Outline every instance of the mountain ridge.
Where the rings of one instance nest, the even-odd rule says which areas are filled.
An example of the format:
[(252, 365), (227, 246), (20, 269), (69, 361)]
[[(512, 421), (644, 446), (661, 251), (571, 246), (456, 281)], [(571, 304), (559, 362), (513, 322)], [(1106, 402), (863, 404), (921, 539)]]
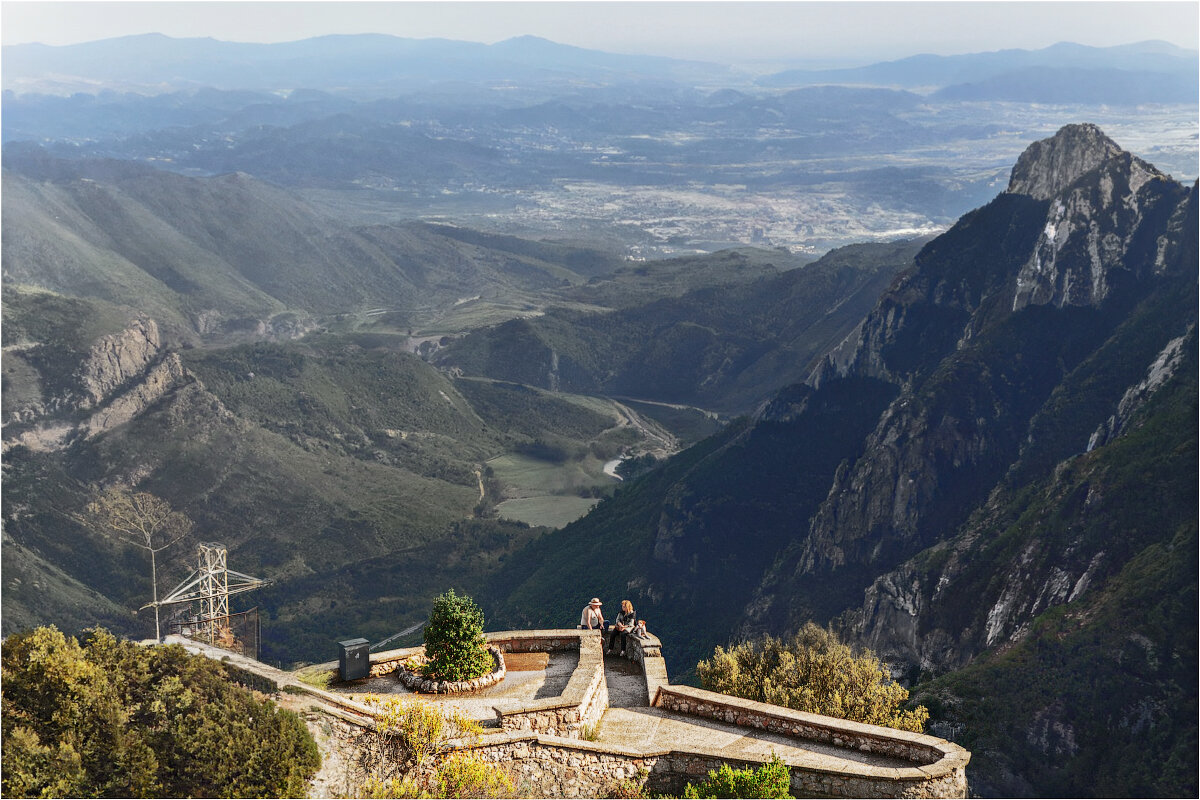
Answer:
[[(1132, 612), (1104, 605), (1107, 629), (1092, 628), (1084, 609), (1101, 607), (1137, 564), (1159, 576), (1142, 593), (1157, 598), (1188, 575), (1186, 528), (1195, 506), (1195, 371), (1195, 348), (1197, 192), (1145, 169), (1086, 127), (1070, 127), (1028, 150), (1012, 185), (1042, 194), (1004, 192), (926, 245), (866, 317), (855, 356), (838, 368), (827, 363), (809, 384), (785, 388), (750, 421), (705, 445), (704, 458), (671, 462), (621, 490), (592, 514), (512, 558), (504, 574), (516, 587), (495, 590), (494, 602), (507, 622), (549, 623), (517, 605), (561, 605), (560, 586), (531, 560), (533, 555), (578, 580), (584, 540), (600, 553), (618, 542), (647, 562), (619, 577), (590, 579), (601, 595), (629, 597), (672, 636), (663, 641), (681, 672), (718, 644), (765, 632), (786, 635), (808, 620), (834, 624), (855, 643), (876, 648), (933, 708), (941, 734), (976, 742), (974, 787), (985, 794), (1018, 795), (1075, 791), (1154, 793), (1152, 775), (1121, 776), (1087, 766), (1127, 738), (1116, 729), (1133, 722), (1136, 705), (1188, 694), (1179, 677), (1195, 672), (1195, 610), (1169, 605), (1162, 613), (1181, 627), (1145, 628)], [(1097, 274), (1110, 289), (1067, 303), (1048, 295), (1014, 306), (1019, 284), (1061, 202), (1106, 194), (1071, 225), (1056, 269), (1062, 274)], [(1137, 680), (1136, 698), (1109, 714), (1109, 695), (1087, 691), (1089, 675), (1108, 688), (1118, 686), (1124, 667), (1089, 646), (1066, 652), (1039, 643), (1062, 620), (1072, 620), (1070, 637), (1152, 637), (1148, 646), (1182, 660), (1153, 680)], [(1154, 753), (1195, 765), (1196, 728), (1159, 711), (1144, 718), (1155, 733)], [(1071, 706), (1038, 705), (1039, 677), (1021, 666), (1042, 651), (1056, 653), (1044, 680), (1070, 683)], [(1011, 711), (986, 711), (981, 675), (1004, 690)], [(1143, 420), (1101, 446), (1094, 435), (1115, 420), (1128, 396), (1122, 420)], [(1114, 243), (1108, 257), (1094, 257), (1086, 244), (1093, 230)], [(1039, 732), (1048, 727), (1080, 738), (1066, 750)], [(836, 442), (819, 420), (834, 411), (847, 437)], [(755, 569), (762, 569), (758, 587), (745, 586)], [(1180, 364), (1169, 378), (1162, 364)]]

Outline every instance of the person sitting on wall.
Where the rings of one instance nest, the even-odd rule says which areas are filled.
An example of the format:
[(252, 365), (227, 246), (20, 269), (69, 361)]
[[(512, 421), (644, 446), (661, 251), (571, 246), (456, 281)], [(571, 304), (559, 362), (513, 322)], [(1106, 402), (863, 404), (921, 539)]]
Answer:
[(583, 609), (579, 628), (589, 630), (603, 630), (604, 622), (604, 618), (601, 609), (602, 602), (597, 598), (593, 597), (587, 606)]
[(621, 603), (621, 611), (609, 629), (608, 646), (609, 653), (615, 651), (615, 644), (618, 636), (620, 637), (621, 645), (620, 655), (624, 656), (627, 648), (628, 636), (635, 626), (636, 616), (631, 601), (624, 599)]

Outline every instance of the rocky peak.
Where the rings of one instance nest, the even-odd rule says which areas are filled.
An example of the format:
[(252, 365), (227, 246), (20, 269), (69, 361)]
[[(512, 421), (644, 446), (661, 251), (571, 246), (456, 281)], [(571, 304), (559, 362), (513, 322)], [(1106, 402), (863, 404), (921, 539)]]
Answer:
[[(1182, 187), (1149, 164), (1127, 152), (1118, 151), (1058, 191), (1051, 200), (1038, 242), (1018, 274), (1012, 307), (1015, 312), (1028, 305), (1099, 306), (1111, 294), (1114, 274), (1125, 274), (1139, 281), (1166, 268), (1167, 254), (1179, 237), (1171, 222), (1180, 216), (1185, 193)], [(1076, 158), (1078, 168), (1083, 169), (1084, 162)], [(1099, 157), (1098, 147), (1091, 157)]]
[(1121, 148), (1109, 138), (1093, 123), (1067, 125), (1050, 138), (1034, 142), (1019, 157), (1012, 171), (1007, 193), (1028, 195), (1040, 200), (1052, 199), (1084, 175), (1097, 167), (1108, 159), (1121, 153)]

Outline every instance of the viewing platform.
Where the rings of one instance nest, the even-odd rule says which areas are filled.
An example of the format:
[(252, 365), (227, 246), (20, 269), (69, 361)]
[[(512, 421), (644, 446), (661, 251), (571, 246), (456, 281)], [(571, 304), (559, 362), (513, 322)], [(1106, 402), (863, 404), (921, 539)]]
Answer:
[[(321, 721), (330, 733), (323, 747), (345, 750), (365, 731), (373, 730), (376, 710), (364, 702), (366, 696), (407, 696), (460, 712), (484, 726), (484, 735), (459, 747), (507, 766), (516, 782), (545, 797), (602, 796), (623, 781), (639, 782), (651, 793), (680, 794), (687, 782), (697, 782), (725, 762), (736, 768), (759, 766), (776, 754), (790, 767), (792, 795), (835, 797), (966, 797), (969, 751), (940, 738), (803, 712), (669, 683), (658, 638), (629, 639), (628, 658), (603, 654), (599, 631), (563, 630), (489, 632), (484, 638), (503, 653), (507, 673), (500, 683), (471, 694), (414, 694), (397, 680), (396, 669), (402, 661), (423, 651), (421, 647), (396, 649), (370, 655), (371, 677), (319, 689), (301, 678), (338, 669), (337, 661), (287, 672), (216, 649), (179, 642), (275, 684), (288, 704)], [(353, 760), (333, 758), (329, 770)]]

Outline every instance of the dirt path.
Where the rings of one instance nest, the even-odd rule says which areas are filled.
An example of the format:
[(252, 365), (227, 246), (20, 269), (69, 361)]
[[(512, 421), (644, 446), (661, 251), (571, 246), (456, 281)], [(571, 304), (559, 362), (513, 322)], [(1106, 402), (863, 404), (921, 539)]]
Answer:
[(660, 459), (666, 458), (680, 450), (679, 442), (676, 437), (656, 422), (643, 417), (630, 407), (616, 400), (609, 399), (623, 418), (619, 426), (631, 426), (637, 429), (646, 441), (635, 448), (642, 453), (648, 453)]

